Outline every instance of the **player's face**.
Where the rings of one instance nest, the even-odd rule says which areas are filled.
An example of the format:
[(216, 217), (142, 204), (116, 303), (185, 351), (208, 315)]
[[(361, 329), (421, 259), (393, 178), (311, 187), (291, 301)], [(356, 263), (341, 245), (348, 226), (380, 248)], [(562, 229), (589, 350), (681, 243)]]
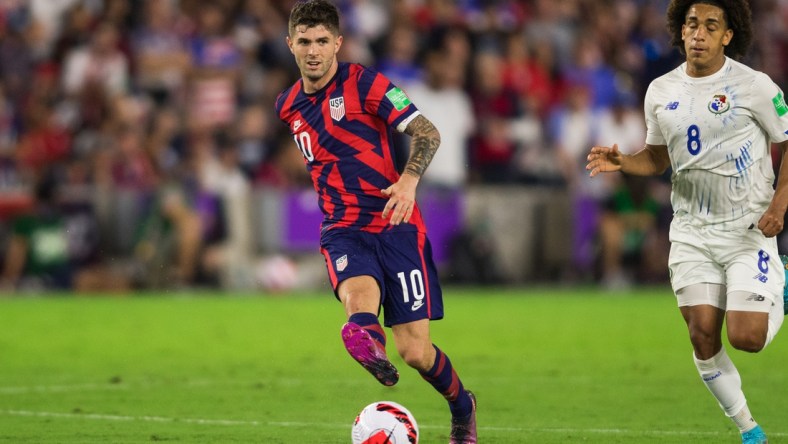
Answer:
[(731, 40), (734, 32), (727, 26), (722, 9), (712, 5), (699, 3), (691, 6), (688, 11), (685, 23), (682, 27), (682, 36), (688, 64), (688, 74), (697, 77), (709, 75), (720, 69), (724, 63), (724, 48)]
[(329, 81), (336, 71), (336, 55), (342, 43), (342, 36), (335, 35), (322, 25), (311, 27), (300, 25), (295, 28), (294, 35), (287, 37), (287, 43), (295, 59), (305, 83), (309, 83), (308, 88), (313, 91), (320, 89)]

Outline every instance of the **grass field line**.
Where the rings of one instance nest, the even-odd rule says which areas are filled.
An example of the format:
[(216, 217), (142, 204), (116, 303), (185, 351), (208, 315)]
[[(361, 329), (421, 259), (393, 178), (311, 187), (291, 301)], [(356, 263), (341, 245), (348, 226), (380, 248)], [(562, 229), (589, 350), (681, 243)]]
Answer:
[(95, 383), (82, 383), (80, 384), (56, 385), (17, 386), (0, 387), (0, 394), (12, 395), (15, 394), (25, 394), (37, 392), (41, 393), (46, 392), (64, 392), (83, 391), (106, 390), (123, 390), (129, 388), (116, 384), (114, 385), (106, 383), (101, 384)]
[(86, 383), (22, 386), (0, 386), (0, 395), (7, 395), (37, 393), (78, 392), (82, 391), (123, 390), (146, 388), (155, 388), (166, 385), (169, 386), (177, 385), (191, 387), (223, 385), (252, 385), (262, 382), (258, 380), (241, 381), (233, 380), (217, 380), (206, 379), (202, 380), (191, 380), (178, 383), (170, 380), (154, 382), (147, 381), (143, 382), (124, 381), (120, 382)]
[(144, 415), (139, 416), (108, 414), (88, 413), (74, 413), (52, 412), (20, 410), (0, 410), (0, 413), (9, 416), (43, 417), (50, 418), (87, 419), (105, 421), (136, 421), (151, 422), (172, 423), (177, 422), (182, 423), (208, 425), (237, 426), (259, 426), (267, 424), (260, 421), (215, 419), (183, 418), (176, 418)]
[[(348, 428), (350, 424), (305, 422), (295, 421), (266, 421), (221, 419), (180, 418), (144, 415), (139, 416), (95, 413), (72, 413), (20, 410), (0, 410), (0, 414), (7, 416), (17, 416), (47, 418), (80, 419), (107, 421), (130, 422), (134, 421), (166, 423), (181, 423), (214, 426), (260, 426), (294, 428), (313, 427), (336, 429)], [(681, 436), (685, 437), (694, 436), (712, 437), (717, 436), (726, 436), (731, 433), (707, 431), (653, 430), (589, 428), (511, 427), (479, 426), (479, 431), (487, 431), (521, 433), (547, 432), (552, 433), (611, 435), (622, 435)], [(430, 425), (420, 425), (420, 429), (442, 429), (446, 426)], [(769, 431), (769, 437), (787, 437), (788, 433), (784, 433)]]

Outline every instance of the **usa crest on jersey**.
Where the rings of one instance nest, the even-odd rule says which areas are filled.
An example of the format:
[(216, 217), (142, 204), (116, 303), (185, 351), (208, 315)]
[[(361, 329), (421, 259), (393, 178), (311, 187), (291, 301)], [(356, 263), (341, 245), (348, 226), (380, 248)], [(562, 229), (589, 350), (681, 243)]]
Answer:
[(336, 98), (330, 99), (329, 102), (330, 114), (333, 120), (338, 121), (344, 117), (345, 113), (344, 97), (341, 96)]

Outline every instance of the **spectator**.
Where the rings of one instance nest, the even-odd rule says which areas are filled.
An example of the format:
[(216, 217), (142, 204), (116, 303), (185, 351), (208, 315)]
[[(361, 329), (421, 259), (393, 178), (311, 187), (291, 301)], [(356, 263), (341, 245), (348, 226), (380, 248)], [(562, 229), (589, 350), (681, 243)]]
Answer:
[[(30, 26), (28, 12), (20, 1), (15, 7), (13, 2), (8, 2), (0, 6), (0, 81), (4, 84), (8, 97), (12, 103), (19, 105), (27, 92), (34, 68), (34, 60), (30, 45), (30, 36), (26, 35), (26, 27)], [(11, 9), (7, 9), (10, 5)]]
[(143, 136), (138, 128), (133, 126), (124, 126), (119, 128), (112, 143), (117, 149), (113, 157), (112, 168), (113, 185), (118, 188), (134, 190), (141, 192), (152, 192), (159, 182), (157, 171), (144, 147)]
[(190, 125), (213, 128), (229, 124), (236, 115), (236, 106), (237, 85), (243, 60), (242, 54), (229, 32), (229, 16), (220, 3), (206, 2), (200, 4), (198, 12), (197, 33), (191, 37), (189, 42), (192, 64), (190, 75), (188, 115), (189, 114)]
[(584, 37), (576, 41), (573, 63), (565, 68), (563, 77), (571, 82), (578, 83), (584, 83), (588, 88), (590, 94), (592, 109), (601, 110), (611, 107), (617, 94), (616, 79), (616, 74), (612, 68), (604, 59), (599, 44), (593, 37), (591, 32), (586, 31), (581, 33)]
[(7, 94), (7, 90), (2, 82), (0, 82), (0, 153), (8, 153), (14, 148), (18, 135), (18, 124), (16, 110), (10, 98)]
[(127, 91), (129, 83), (129, 65), (126, 55), (118, 49), (119, 32), (115, 25), (109, 22), (103, 22), (98, 25), (93, 34), (89, 44), (76, 47), (67, 53), (63, 72), (63, 88), (67, 94), (78, 97), (82, 94), (92, 85), (96, 85), (104, 93), (110, 96), (118, 95)]
[[(605, 176), (607, 186), (611, 192), (604, 209), (600, 230), (600, 244), (602, 260), (602, 282), (614, 288), (630, 282), (658, 282), (666, 280), (664, 266), (669, 248), (668, 233), (669, 223), (672, 212), (669, 202), (670, 186), (670, 174), (656, 178), (649, 178), (642, 183), (636, 179), (628, 186), (620, 176)], [(641, 109), (630, 91), (620, 91), (611, 109), (603, 112), (599, 115), (597, 138), (599, 144), (608, 144), (615, 140), (622, 141), (619, 145), (622, 152), (633, 153), (639, 150), (645, 137), (644, 121)], [(624, 246), (621, 254), (607, 251), (611, 242)], [(634, 219), (641, 221), (653, 219), (653, 224), (633, 223), (632, 212), (642, 214)], [(645, 228), (639, 231), (634, 226)], [(618, 227), (630, 227), (623, 230)]]
[(13, 234), (9, 243), (0, 280), (0, 288), (17, 288), (28, 291), (51, 290), (75, 290), (80, 292), (99, 291), (122, 291), (128, 289), (128, 282), (123, 275), (114, 272), (96, 260), (97, 246), (95, 219), (89, 207), (78, 207), (72, 201), (68, 207), (61, 207), (58, 201), (58, 188), (54, 177), (50, 172), (42, 174), (35, 187), (33, 212), (17, 217), (13, 223)]
[(271, 149), (273, 134), (268, 114), (263, 106), (255, 104), (246, 107), (241, 110), (239, 118), (236, 124), (236, 130), (238, 141), (238, 146), (239, 166), (247, 177), (251, 178), (263, 162), (268, 156)]
[(420, 104), (420, 111), (431, 120), (442, 135), (441, 148), (437, 151), (430, 168), (425, 172), (423, 179), (425, 184), (450, 189), (462, 189), (468, 182), (468, 141), (475, 128), (475, 119), (469, 95), (461, 87), (464, 82), (464, 71), (441, 47), (427, 52), (424, 63), (426, 70), (426, 82), (412, 85), (406, 91), (414, 102)]
[(155, 110), (153, 115), (150, 119), (145, 150), (159, 176), (164, 177), (177, 177), (181, 167), (183, 155), (183, 138), (182, 134), (183, 126), (182, 118), (174, 108), (162, 107)]
[(145, 0), (143, 12), (143, 23), (134, 31), (131, 45), (134, 56), (136, 86), (156, 99), (157, 102), (166, 103), (181, 99), (177, 95), (183, 86), (191, 63), (189, 52), (186, 43), (187, 33), (192, 25), (185, 16), (181, 14), (172, 0)]
[(411, 26), (405, 25), (400, 25), (393, 27), (385, 40), (385, 47), (383, 51), (383, 57), (379, 58), (376, 69), (388, 77), (396, 84), (400, 85), (403, 89), (407, 90), (410, 85), (423, 80), (423, 75), (421, 67), (417, 63), (417, 58), (419, 47), (418, 35)]
[(476, 181), (487, 183), (513, 183), (517, 177), (517, 169), (513, 161), (517, 150), (517, 144), (510, 136), (510, 124), (521, 116), (521, 109), (517, 94), (505, 87), (503, 76), (503, 58), (492, 50), (475, 55), (474, 64), (474, 83), (471, 94), (474, 112), (478, 121), (470, 147), (470, 172), (477, 175)]
[(465, 25), (465, 20), (456, 0), (426, 0), (413, 10), (409, 19), (417, 24), (419, 32), (427, 32), (431, 29), (446, 26)]
[(342, 8), (343, 26), (343, 30), (346, 37), (348, 34), (357, 36), (363, 41), (374, 41), (381, 37), (389, 27), (389, 17), (385, 3), (378, 0), (344, 0), (339, 3), (345, 3)]
[(505, 62), (503, 70), (504, 83), (506, 87), (517, 93), (525, 108), (536, 115), (544, 116), (554, 94), (552, 80), (546, 68), (531, 57), (531, 50), (524, 34), (520, 33), (512, 33), (505, 40)]
[(80, 2), (74, 4), (64, 12), (62, 30), (54, 43), (51, 60), (58, 66), (63, 66), (67, 53), (73, 48), (88, 45), (91, 39), (92, 33), (96, 25), (97, 18), (92, 10), (87, 6), (85, 2)]
[(26, 25), (31, 38), (31, 51), (36, 59), (49, 59), (53, 54), (53, 50), (56, 42), (64, 32), (63, 26), (65, 17), (70, 9), (83, 1), (79, 0), (29, 0), (29, 5), (25, 13), (29, 13), (29, 21)]
[(437, 46), (444, 49), (448, 60), (461, 70), (465, 80), (462, 84), (463, 89), (467, 89), (467, 74), (471, 64), (472, 52), (472, 44), (468, 31), (462, 26), (450, 26), (444, 27), (436, 28), (432, 34), (433, 42), (429, 43), (430, 46)]
[(645, 136), (645, 127), (643, 121), (643, 114), (632, 92), (627, 90), (617, 91), (612, 107), (597, 112), (597, 128), (595, 136), (597, 141), (602, 144), (615, 140), (620, 141), (619, 146), (622, 151), (628, 153), (634, 153), (640, 149)]
[[(246, 0), (246, 21), (257, 25), (254, 31), (257, 48), (257, 63), (266, 71), (277, 69), (287, 69), (293, 76), (297, 75), (296, 70), (289, 63), (291, 55), (285, 41), (287, 33), (287, 19), (276, 10), (276, 2), (269, 0)], [(241, 21), (239, 26), (243, 26), (245, 22)], [(282, 89), (276, 89), (277, 94)]]
[(65, 160), (70, 155), (72, 135), (57, 120), (54, 110), (49, 104), (36, 101), (30, 104), (26, 111), (24, 131), (21, 135), (17, 146), (16, 155), (20, 168), (37, 176), (44, 169), (55, 163)]
[(572, 242), (573, 247), (571, 268), (572, 278), (584, 280), (594, 277), (596, 257), (598, 224), (602, 202), (607, 198), (609, 191), (606, 185), (600, 181), (591, 181), (584, 169), (585, 163), (586, 147), (595, 140), (596, 122), (592, 107), (591, 91), (588, 86), (582, 83), (574, 83), (569, 86), (563, 104), (553, 112), (550, 121), (550, 133), (561, 174), (566, 182), (572, 204), (571, 220), (573, 225)]
[(602, 271), (602, 284), (609, 289), (614, 290), (626, 289), (638, 279), (648, 276), (647, 265), (653, 263), (647, 256), (657, 254), (661, 250), (655, 247), (657, 224), (660, 207), (658, 203), (650, 194), (649, 185), (651, 180), (638, 176), (624, 176), (622, 182), (615, 188), (605, 204), (601, 214), (599, 227)]
[(204, 268), (217, 275), (224, 288), (237, 288), (247, 286), (252, 282), (250, 265), (252, 261), (252, 215), (249, 210), (251, 198), (251, 185), (240, 166), (238, 143), (226, 133), (218, 133), (216, 137), (215, 155), (206, 158), (200, 168), (200, 176), (202, 187), (207, 192), (217, 197), (221, 211), (218, 212), (222, 218), (221, 224), (224, 229), (221, 237), (214, 239), (213, 243), (206, 242), (205, 258), (211, 260), (205, 262)]
[(199, 214), (194, 209), (181, 185), (171, 183), (159, 188), (154, 203), (139, 229), (134, 249), (136, 272), (134, 276), (135, 284), (143, 288), (188, 288), (196, 283), (200, 268), (203, 250), (202, 235), (202, 225)]
[[(6, 95), (2, 83), (0, 83), (0, 242), (4, 229), (3, 222), (21, 210), (29, 209), (31, 199), (27, 190), (23, 175), (19, 168), (16, 154), (18, 131), (17, 119), (15, 113), (15, 109)], [(0, 243), (0, 250), (2, 250), (2, 243)]]

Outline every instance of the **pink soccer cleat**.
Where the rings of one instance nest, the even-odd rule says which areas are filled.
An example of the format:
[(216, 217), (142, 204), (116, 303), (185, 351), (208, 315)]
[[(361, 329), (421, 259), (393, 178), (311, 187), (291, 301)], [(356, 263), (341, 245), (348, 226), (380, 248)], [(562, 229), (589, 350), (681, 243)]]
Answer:
[(467, 392), (471, 399), (473, 407), (472, 412), (467, 416), (463, 418), (452, 418), (451, 427), (450, 444), (477, 444), (476, 411), (476, 400), (475, 396), (472, 392), (468, 391)]
[(380, 348), (374, 340), (365, 329), (354, 323), (347, 322), (343, 327), (341, 333), (344, 344), (349, 354), (377, 379), (382, 384), (388, 386), (393, 386), (398, 382), (399, 374), (397, 370), (387, 357), (384, 350)]

